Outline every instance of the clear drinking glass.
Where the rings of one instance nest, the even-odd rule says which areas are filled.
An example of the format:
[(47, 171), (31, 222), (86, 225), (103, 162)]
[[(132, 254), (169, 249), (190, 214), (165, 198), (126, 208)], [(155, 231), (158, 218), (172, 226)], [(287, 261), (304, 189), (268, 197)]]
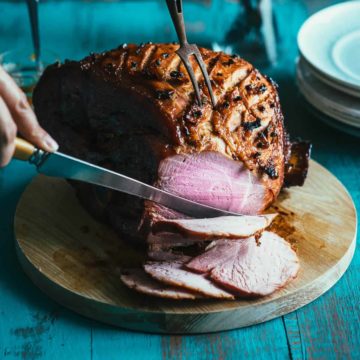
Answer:
[(49, 50), (43, 50), (40, 64), (36, 62), (33, 50), (27, 49), (16, 49), (12, 50), (6, 51), (0, 55), (0, 63), (3, 67), (12, 77), (18, 85), (25, 93), (31, 102), (32, 92), (44, 69), (48, 65), (59, 61), (59, 57), (53, 52)]

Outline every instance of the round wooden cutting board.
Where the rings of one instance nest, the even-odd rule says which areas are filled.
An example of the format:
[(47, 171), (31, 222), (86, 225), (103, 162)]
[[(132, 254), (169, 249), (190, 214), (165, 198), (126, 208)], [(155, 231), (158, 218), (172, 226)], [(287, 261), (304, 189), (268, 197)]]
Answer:
[(141, 263), (143, 256), (119, 238), (106, 226), (95, 221), (80, 205), (71, 186), (64, 180), (39, 176), (28, 186), (18, 205), (15, 222), (18, 256), (25, 271), (35, 284), (56, 301), (81, 314), (97, 320), (126, 328), (151, 332), (170, 333), (198, 333), (219, 331), (242, 327), (262, 322), (283, 315), (309, 303), (333, 286), (346, 270), (353, 256), (356, 238), (356, 213), (352, 200), (344, 187), (334, 176), (312, 160), (305, 186), (292, 188), (283, 192), (273, 208), (279, 212), (278, 229), (297, 249), (301, 267), (298, 277), (284, 288), (270, 296), (254, 300), (223, 301), (207, 300), (190, 301), (162, 300), (141, 295), (123, 286), (119, 279), (119, 268)]

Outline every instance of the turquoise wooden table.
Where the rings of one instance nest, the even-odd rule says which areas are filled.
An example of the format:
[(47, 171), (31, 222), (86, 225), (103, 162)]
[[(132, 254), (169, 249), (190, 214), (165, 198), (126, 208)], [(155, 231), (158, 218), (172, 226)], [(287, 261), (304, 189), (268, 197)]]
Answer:
[[(340, 281), (323, 296), (305, 307), (285, 316), (266, 323), (238, 330), (208, 335), (186, 336), (161, 336), (126, 331), (101, 324), (76, 315), (49, 299), (29, 281), (20, 268), (15, 255), (13, 228), (14, 211), (21, 192), (35, 174), (28, 165), (13, 161), (7, 168), (0, 170), (0, 359), (236, 359), (360, 359), (360, 254), (357, 250), (351, 265)], [(62, 58), (77, 58), (89, 52), (113, 47), (122, 42), (149, 40), (166, 41), (175, 39), (162, 2), (157, 1), (87, 2), (45, 2), (41, 9), (43, 47), (51, 48), (60, 54)], [(358, 209), (360, 205), (360, 140), (327, 127), (308, 111), (298, 94), (294, 79), (294, 62), (297, 55), (296, 34), (301, 24), (309, 14), (334, 1), (294, 1), (278, 0), (273, 2), (278, 41), (279, 62), (266, 70), (280, 85), (280, 94), (287, 125), (291, 133), (311, 140), (314, 145), (313, 157), (337, 176), (348, 189)], [(221, 34), (236, 15), (236, 2), (215, 0), (211, 2), (189, 2), (186, 6), (192, 39), (207, 44), (213, 39), (221, 42)], [(29, 46), (30, 38), (25, 5), (20, 2), (0, 2), (0, 52), (10, 48)], [(152, 15), (153, 24), (146, 23), (145, 12)]]

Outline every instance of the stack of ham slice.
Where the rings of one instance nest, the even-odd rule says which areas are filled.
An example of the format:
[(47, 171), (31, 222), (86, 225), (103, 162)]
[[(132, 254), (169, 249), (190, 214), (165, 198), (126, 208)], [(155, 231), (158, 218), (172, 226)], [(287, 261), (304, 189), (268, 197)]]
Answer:
[[(265, 230), (271, 223), (277, 214), (220, 217), (211, 219), (161, 219), (153, 223), (152, 232), (148, 237), (150, 261), (146, 262), (143, 269), (130, 269), (125, 271), (121, 278), (125, 285), (148, 295), (166, 298), (181, 299), (213, 298), (231, 300), (237, 297), (255, 297), (268, 295), (282, 287), (297, 275), (299, 268), (299, 262), (296, 254), (287, 241), (274, 233)], [(192, 257), (179, 253), (180, 248), (199, 243), (204, 245), (200, 254)]]

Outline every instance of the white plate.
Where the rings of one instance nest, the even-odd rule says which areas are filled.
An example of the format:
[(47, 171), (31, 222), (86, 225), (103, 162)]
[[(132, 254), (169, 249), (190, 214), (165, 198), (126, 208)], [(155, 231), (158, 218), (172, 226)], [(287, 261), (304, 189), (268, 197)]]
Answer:
[(360, 127), (360, 100), (352, 96), (340, 92), (328, 86), (312, 75), (308, 68), (301, 58), (300, 58), (297, 65), (297, 78), (299, 87), (304, 96), (307, 98), (310, 103), (321, 111), (330, 116), (353, 126)]
[(360, 138), (360, 129), (357, 128), (352, 126), (347, 125), (336, 120), (324, 114), (307, 102), (306, 103), (307, 107), (310, 111), (314, 115), (322, 121), (333, 128), (353, 136), (358, 137)]
[(301, 57), (302, 65), (314, 76), (322, 82), (330, 86), (339, 91), (350, 95), (356, 97), (360, 99), (360, 89), (356, 89), (351, 87), (344, 86), (342, 83), (333, 81), (333, 80), (322, 73), (320, 72), (314, 67), (309, 63), (308, 63), (304, 57)]
[(330, 108), (322, 104), (319, 100), (316, 93), (312, 92), (308, 87), (303, 81), (299, 75), (297, 81), (298, 87), (301, 93), (310, 105), (318, 110), (318, 112), (323, 114), (325, 116), (332, 118), (333, 120), (354, 128), (360, 131), (360, 121), (352, 118), (347, 117), (340, 113), (330, 110)]
[(325, 76), (329, 77), (332, 81), (336, 81), (345, 86), (355, 89), (360, 89), (360, 1), (350, 1), (329, 7), (311, 16), (302, 26), (298, 35), (298, 45), (301, 53), (309, 63)]

